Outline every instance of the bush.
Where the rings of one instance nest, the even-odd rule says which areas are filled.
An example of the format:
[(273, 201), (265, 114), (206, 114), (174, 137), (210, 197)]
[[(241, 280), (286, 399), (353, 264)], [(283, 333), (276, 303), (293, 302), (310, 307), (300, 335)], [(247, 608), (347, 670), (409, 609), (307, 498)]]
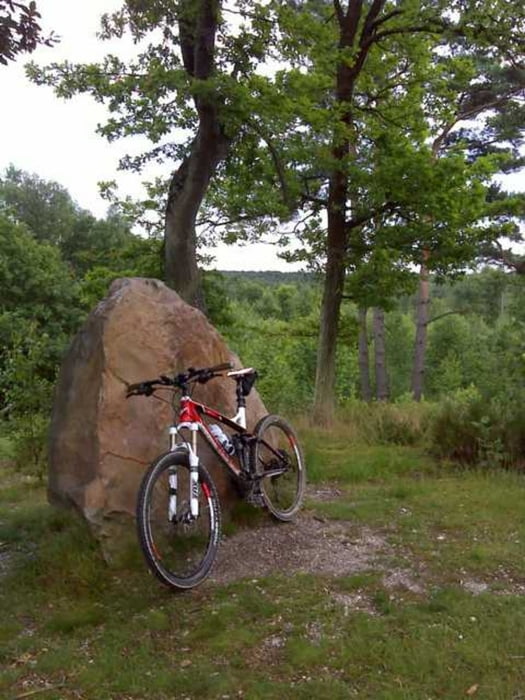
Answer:
[(12, 459), (16, 468), (27, 475), (32, 474), (40, 479), (44, 477), (47, 467), (47, 439), (49, 424), (49, 419), (45, 415), (39, 414), (19, 416), (13, 422), (10, 434), (12, 442)]
[(377, 402), (368, 403), (358, 400), (349, 400), (338, 414), (338, 423), (344, 423), (351, 431), (354, 441), (369, 444), (424, 445), (427, 441), (427, 437), (431, 424), (433, 412), (432, 404), (418, 403), (408, 399), (400, 399), (397, 403)]
[(9, 436), (12, 452), (11, 457), (17, 467), (26, 474), (31, 474), (43, 477), (47, 462), (47, 437), (54, 379), (54, 372), (50, 377), (46, 377), (48, 361), (49, 340), (46, 334), (42, 334), (35, 324), (26, 323), (14, 334), (12, 347), (5, 352), (3, 367), (0, 367), (0, 393), (4, 396), (5, 405), (4, 416), (5, 428)]
[(475, 464), (485, 467), (523, 467), (525, 463), (525, 391), (520, 400), (514, 395), (507, 400), (502, 397), (485, 398), (474, 386), (467, 389), (458, 391), (438, 404), (431, 431), (431, 450), (436, 456), (466, 464)]

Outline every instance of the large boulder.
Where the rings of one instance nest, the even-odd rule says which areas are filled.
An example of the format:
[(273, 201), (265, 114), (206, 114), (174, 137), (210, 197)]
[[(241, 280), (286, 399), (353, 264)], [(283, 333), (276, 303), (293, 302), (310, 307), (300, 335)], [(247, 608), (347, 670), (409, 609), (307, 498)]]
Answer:
[[(146, 468), (154, 458), (168, 448), (168, 426), (172, 423), (173, 410), (169, 404), (150, 397), (133, 397), (126, 400), (126, 384), (180, 372), (190, 367), (205, 367), (231, 360), (237, 369), (242, 365), (203, 314), (187, 304), (173, 291), (157, 280), (131, 278), (114, 281), (107, 297), (96, 307), (74, 339), (61, 367), (55, 395), (50, 432), (50, 463), (48, 492), (50, 503), (73, 506), (84, 516), (109, 559), (115, 554), (130, 531), (140, 481)], [(232, 416), (235, 412), (235, 384), (230, 378), (222, 377), (203, 385), (195, 385), (194, 398)], [(203, 462), (210, 469), (225, 507), (235, 501), (236, 494), (226, 470), (201, 440)], [(247, 401), (248, 429), (267, 411), (256, 391), (253, 389)]]

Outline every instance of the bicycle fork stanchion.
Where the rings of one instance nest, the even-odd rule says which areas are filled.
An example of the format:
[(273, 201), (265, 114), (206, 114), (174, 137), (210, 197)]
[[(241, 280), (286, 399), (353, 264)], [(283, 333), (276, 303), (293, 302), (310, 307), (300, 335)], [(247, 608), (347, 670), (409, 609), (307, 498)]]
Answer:
[(169, 499), (168, 512), (169, 522), (173, 523), (176, 521), (177, 513), (177, 473), (175, 469), (171, 470), (170, 468), (168, 476), (169, 486)]
[[(170, 440), (170, 452), (182, 447), (186, 449), (188, 453), (190, 472), (189, 494), (190, 510), (192, 518), (197, 518), (199, 514), (199, 461), (197, 451), (197, 434), (199, 430), (199, 423), (190, 422), (185, 422), (175, 426), (171, 426), (169, 430)], [(177, 488), (176, 475), (170, 475), (170, 517), (172, 514), (172, 499), (176, 509), (176, 490)], [(188, 429), (191, 433), (191, 444), (186, 441), (177, 443), (177, 437), (180, 429)], [(172, 476), (174, 476), (174, 492), (172, 495)]]

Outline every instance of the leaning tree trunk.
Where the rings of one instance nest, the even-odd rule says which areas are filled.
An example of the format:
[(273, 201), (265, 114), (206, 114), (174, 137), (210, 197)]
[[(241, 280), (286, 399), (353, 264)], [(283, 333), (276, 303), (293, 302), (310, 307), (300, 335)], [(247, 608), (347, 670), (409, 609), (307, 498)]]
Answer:
[(376, 396), (377, 400), (387, 400), (389, 397), (389, 386), (386, 362), (385, 329), (384, 310), (375, 306), (373, 313), (374, 354), (375, 362)]
[(173, 176), (171, 180), (165, 218), (165, 280), (186, 302), (201, 309), (205, 309), (199, 270), (197, 264), (196, 219), (211, 178), (221, 160), (226, 156), (228, 143), (214, 114), (201, 118), (201, 126), (192, 146), (191, 152)]
[(367, 308), (361, 307), (358, 311), (358, 316), (359, 334), (358, 339), (359, 363), (360, 388), (361, 398), (365, 401), (370, 401), (372, 397), (370, 378), (369, 351), (368, 344), (367, 319)]
[(220, 98), (212, 84), (215, 72), (215, 42), (221, 0), (181, 0), (178, 5), (178, 21), (180, 42), (183, 64), (189, 80), (198, 82), (201, 86), (208, 81), (208, 90), (197, 90), (194, 99), (199, 125), (189, 153), (173, 176), (170, 184), (165, 216), (165, 240), (164, 251), (166, 283), (178, 292), (185, 301), (200, 308), (204, 307), (202, 288), (197, 264), (196, 221), (199, 209), (206, 194), (210, 181), (222, 159), (226, 156), (229, 144), (220, 115)]
[(430, 300), (429, 277), (427, 263), (429, 256), (429, 250), (423, 251), (423, 259), (420, 269), (420, 276), (416, 313), (416, 330), (414, 359), (412, 375), (412, 392), (414, 400), (420, 401), (423, 395), (427, 336), (427, 331), (429, 320), (429, 306)]

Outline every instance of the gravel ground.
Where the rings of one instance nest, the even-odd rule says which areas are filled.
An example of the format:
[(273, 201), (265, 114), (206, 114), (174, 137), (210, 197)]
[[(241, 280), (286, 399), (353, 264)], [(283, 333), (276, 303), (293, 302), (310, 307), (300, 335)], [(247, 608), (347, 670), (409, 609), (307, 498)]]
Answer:
[(210, 578), (210, 582), (222, 584), (245, 578), (255, 578), (276, 573), (292, 574), (301, 573), (325, 574), (331, 576), (349, 575), (376, 567), (380, 558), (388, 553), (387, 543), (380, 535), (364, 528), (356, 535), (355, 527), (348, 523), (329, 521), (302, 512), (292, 523), (275, 523), (268, 519), (268, 523), (258, 527), (243, 530), (230, 537), (223, 537), (216, 564)]

